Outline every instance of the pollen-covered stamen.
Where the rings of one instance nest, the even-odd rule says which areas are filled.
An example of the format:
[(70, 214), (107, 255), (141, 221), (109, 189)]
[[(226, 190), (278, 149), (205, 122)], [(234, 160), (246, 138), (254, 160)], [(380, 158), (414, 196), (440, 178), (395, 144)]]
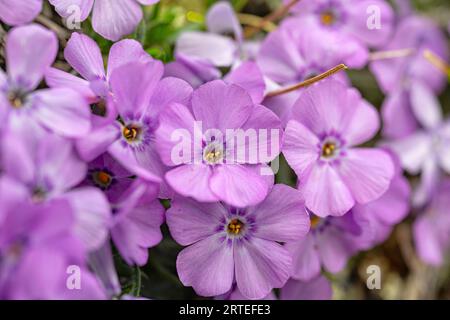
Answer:
[(127, 125), (129, 126), (125, 126), (122, 131), (123, 136), (127, 141), (131, 142), (136, 141), (139, 137), (141, 130), (140, 128), (134, 125)]
[(320, 20), (323, 25), (329, 26), (333, 24), (335, 24), (334, 23), (336, 19), (335, 14), (331, 11), (323, 11), (320, 16)]
[(26, 101), (26, 95), (23, 93), (22, 92), (13, 90), (14, 91), (9, 92), (8, 95), (8, 100), (10, 104), (13, 108), (19, 109), (23, 107)]
[(215, 143), (211, 143), (204, 148), (203, 153), (203, 158), (206, 163), (211, 164), (215, 164), (219, 163), (223, 160), (224, 156), (224, 152), (223, 147), (221, 144)]
[(323, 220), (319, 217), (315, 215), (311, 215), (310, 217), (311, 229), (315, 229), (321, 222)]
[(334, 156), (337, 148), (336, 144), (333, 142), (327, 142), (323, 144), (322, 149), (322, 157), (329, 158)]
[(92, 177), (94, 184), (103, 189), (106, 189), (112, 184), (113, 180), (113, 176), (108, 172), (104, 170), (99, 170), (101, 171), (96, 171), (92, 173)]
[(227, 227), (227, 231), (229, 235), (237, 236), (241, 234), (245, 229), (245, 224), (240, 220), (236, 218), (234, 219), (233, 219), (229, 222)]

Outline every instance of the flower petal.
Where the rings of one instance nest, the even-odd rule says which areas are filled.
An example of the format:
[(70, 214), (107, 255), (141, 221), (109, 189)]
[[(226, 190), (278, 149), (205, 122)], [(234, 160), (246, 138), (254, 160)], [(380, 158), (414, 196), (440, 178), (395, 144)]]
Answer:
[(176, 264), (179, 277), (184, 286), (192, 286), (198, 295), (205, 296), (215, 296), (226, 293), (231, 289), (234, 275), (233, 247), (228, 245), (220, 235), (215, 235), (202, 240), (186, 248), (179, 253)]
[(112, 45), (109, 54), (107, 69), (108, 78), (110, 77), (114, 70), (119, 67), (127, 64), (131, 62), (147, 62), (152, 60), (151, 56), (144, 50), (142, 46), (138, 41), (130, 39), (124, 39)]
[(240, 292), (246, 297), (250, 299), (261, 299), (267, 296), (272, 289), (282, 287), (290, 277), (292, 269), (292, 261), (288, 252), (279, 244), (275, 242), (252, 237), (251, 241), (244, 240), (240, 243), (235, 243), (234, 248), (235, 272), (236, 282)]
[(321, 263), (317, 249), (315, 241), (315, 236), (311, 233), (299, 241), (289, 242), (285, 243), (285, 248), (289, 251), (293, 259), (293, 272), (292, 277), (299, 280), (304, 281), (309, 281), (319, 275), (321, 271)]
[(91, 11), (93, 6), (94, 0), (48, 0), (55, 8), (55, 9), (60, 16), (66, 18), (73, 14), (80, 13), (80, 21), (85, 21)]
[(0, 2), (0, 19), (7, 24), (13, 26), (25, 24), (30, 22), (41, 12), (42, 8), (42, 0), (4, 0)]
[(331, 284), (329, 280), (323, 276), (319, 276), (314, 279), (307, 282), (300, 281), (292, 279), (287, 282), (285, 286), (281, 289), (280, 294), (280, 299), (283, 300), (331, 300), (333, 294)]

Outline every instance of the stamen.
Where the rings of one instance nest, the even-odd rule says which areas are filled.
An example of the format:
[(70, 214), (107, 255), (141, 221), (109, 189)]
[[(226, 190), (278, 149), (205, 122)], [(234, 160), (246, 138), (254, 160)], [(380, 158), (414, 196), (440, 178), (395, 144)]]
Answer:
[(92, 178), (94, 183), (101, 188), (105, 189), (109, 187), (111, 184), (113, 180), (113, 178), (111, 174), (103, 170), (99, 171), (97, 171), (92, 173)]
[(335, 144), (331, 142), (328, 142), (324, 144), (322, 148), (322, 156), (328, 158), (334, 156), (336, 150), (336, 146)]
[(22, 108), (24, 104), (25, 100), (25, 99), (24, 95), (19, 92), (18, 92), (13, 91), (8, 94), (8, 100), (13, 108), (18, 109)]
[(238, 219), (232, 219), (229, 223), (227, 227), (227, 232), (232, 235), (238, 235), (242, 233), (245, 227), (245, 224), (241, 221)]
[(341, 64), (323, 73), (311, 78), (299, 83), (292, 86), (287, 87), (283, 88), (270, 92), (266, 95), (266, 98), (268, 98), (292, 92), (302, 88), (307, 87), (328, 77), (342, 70), (348, 69), (348, 68), (345, 64)]
[(311, 225), (311, 229), (313, 229), (317, 227), (320, 223), (322, 220), (321, 218), (315, 215), (311, 215), (310, 218)]
[(335, 21), (335, 15), (330, 11), (325, 11), (320, 15), (320, 19), (322, 24), (328, 26), (332, 25)]
[(135, 141), (138, 137), (141, 129), (133, 125), (129, 125), (124, 127), (122, 132), (125, 139), (129, 141), (130, 142)]
[(203, 154), (203, 160), (209, 164), (216, 164), (222, 161), (224, 153), (223, 152), (223, 147), (220, 145), (212, 143), (205, 147)]
[(449, 65), (441, 58), (429, 49), (425, 49), (423, 54), (426, 59), (434, 66), (445, 74), (449, 76), (450, 76), (450, 65)]

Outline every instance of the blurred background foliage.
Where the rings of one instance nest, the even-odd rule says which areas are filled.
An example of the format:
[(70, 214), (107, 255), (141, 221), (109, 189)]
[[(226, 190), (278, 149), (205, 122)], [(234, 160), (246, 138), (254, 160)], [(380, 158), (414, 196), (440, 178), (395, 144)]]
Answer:
[[(410, 230), (414, 212), (404, 222), (397, 226), (391, 236), (385, 243), (352, 258), (344, 271), (336, 275), (326, 274), (332, 280), (335, 299), (431, 299), (435, 298), (450, 299), (450, 262), (440, 268), (433, 268), (422, 263), (416, 256)], [(218, 0), (161, 0), (159, 4), (145, 8), (145, 17), (132, 37), (141, 42), (148, 53), (164, 62), (172, 61), (175, 41), (180, 33), (187, 30), (205, 30), (204, 19), (207, 9)], [(181, 248), (172, 239), (164, 225), (164, 240), (157, 247), (150, 250), (149, 263), (143, 268), (128, 267), (116, 253), (116, 263), (121, 282), (125, 293), (157, 299), (200, 299), (191, 288), (184, 287), (178, 279), (175, 265), (176, 257)], [(411, 0), (412, 4), (418, 13), (426, 16), (433, 20), (446, 30), (450, 19), (450, 0)], [(367, 69), (347, 71), (354, 86), (358, 88), (366, 99), (379, 108), (384, 98), (374, 78)], [(281, 4), (282, 0), (230, 0), (237, 12), (263, 17), (269, 14)], [(65, 45), (71, 33), (64, 28), (59, 16), (53, 12), (47, 2), (42, 15), (36, 20), (57, 33), (60, 40), (61, 49)], [(366, 286), (366, 267), (373, 264), (379, 265), (382, 270), (382, 289), (369, 291)], [(82, 24), (83, 32), (95, 39), (100, 46), (106, 60), (112, 42), (105, 39), (94, 33), (88, 21)], [(277, 182), (295, 186), (296, 182), (295, 175), (282, 158), (280, 171), (277, 177)], [(0, 66), (4, 69), (4, 36), (9, 29), (3, 23), (0, 27)], [(440, 97), (441, 103), (448, 115), (450, 111), (450, 91), (448, 87)], [(70, 67), (65, 63), (62, 49), (56, 67), (70, 71)], [(261, 38), (265, 35), (262, 32), (254, 37)], [(168, 207), (168, 203), (163, 204)]]

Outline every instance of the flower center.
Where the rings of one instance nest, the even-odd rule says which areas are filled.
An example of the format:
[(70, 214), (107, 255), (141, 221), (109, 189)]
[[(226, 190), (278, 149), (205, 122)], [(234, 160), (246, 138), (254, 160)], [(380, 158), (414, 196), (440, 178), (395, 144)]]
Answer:
[(228, 234), (236, 236), (241, 234), (245, 228), (245, 224), (240, 220), (235, 218), (230, 221), (227, 227), (227, 230)]
[(46, 190), (42, 187), (35, 187), (32, 192), (32, 200), (35, 202), (41, 202), (45, 200), (47, 196), (47, 194)]
[(95, 184), (99, 187), (103, 189), (105, 189), (109, 187), (113, 181), (113, 178), (111, 174), (103, 170), (99, 170), (101, 171), (97, 171), (92, 174), (92, 178)]
[(330, 26), (330, 25), (334, 24), (334, 23), (336, 19), (335, 14), (331, 11), (325, 11), (320, 14), (320, 20), (322, 24), (326, 26)]
[(310, 218), (311, 225), (311, 229), (315, 229), (321, 222), (323, 220), (319, 217), (315, 215), (311, 215)]
[(211, 164), (216, 164), (222, 161), (224, 156), (223, 147), (223, 146), (217, 143), (211, 143), (204, 148), (203, 154), (203, 158), (206, 163)]
[(26, 96), (25, 94), (20, 92), (21, 91), (10, 91), (8, 95), (8, 100), (11, 106), (16, 109), (19, 109), (23, 107), (26, 101)]
[(124, 127), (122, 133), (124, 137), (128, 142), (132, 142), (137, 140), (140, 134), (141, 130), (140, 128), (135, 125), (129, 125)]
[(335, 143), (333, 142), (326, 142), (322, 147), (322, 157), (329, 158), (334, 156), (336, 152), (337, 147)]
[(105, 117), (107, 113), (107, 108), (105, 100), (104, 101), (103, 99), (98, 102), (90, 105), (92, 115), (93, 114), (101, 117)]

